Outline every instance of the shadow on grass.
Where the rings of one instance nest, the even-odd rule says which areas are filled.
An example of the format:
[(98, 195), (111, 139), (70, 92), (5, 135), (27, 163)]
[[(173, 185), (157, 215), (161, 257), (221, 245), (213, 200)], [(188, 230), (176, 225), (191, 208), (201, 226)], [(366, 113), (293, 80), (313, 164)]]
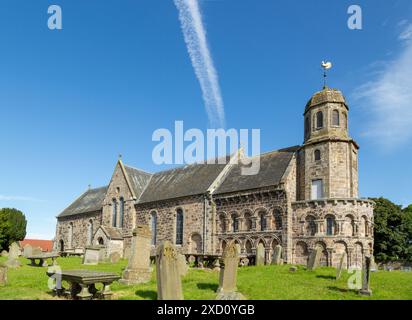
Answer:
[(199, 289), (204, 290), (211, 290), (215, 292), (217, 291), (218, 287), (218, 285), (217, 284), (205, 283), (198, 283), (197, 286)]
[(316, 277), (318, 278), (330, 280), (335, 280), (336, 278), (335, 276), (325, 275), (317, 275)]
[(334, 286), (328, 286), (327, 289), (332, 291), (344, 293), (358, 293), (358, 290), (353, 289), (341, 288)]
[(137, 290), (135, 294), (143, 298), (147, 299), (156, 300), (157, 298), (157, 292), (152, 290)]

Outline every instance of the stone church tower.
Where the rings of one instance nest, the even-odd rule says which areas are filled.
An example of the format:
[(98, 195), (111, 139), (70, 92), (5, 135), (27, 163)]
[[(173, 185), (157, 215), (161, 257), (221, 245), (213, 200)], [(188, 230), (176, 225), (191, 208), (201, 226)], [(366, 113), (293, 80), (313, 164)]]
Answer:
[(294, 251), (293, 255), (296, 263), (303, 262), (309, 251), (318, 246), (322, 248), (324, 253), (323, 260), (324, 265), (336, 265), (339, 258), (345, 251), (348, 257), (347, 265), (361, 265), (362, 257), (373, 252), (373, 203), (367, 199), (358, 199), (358, 145), (350, 136), (348, 132), (348, 115), (349, 109), (345, 99), (341, 92), (335, 89), (324, 87), (322, 91), (315, 93), (308, 102), (304, 111), (304, 142), (297, 154), (297, 201), (291, 204), (294, 211)]

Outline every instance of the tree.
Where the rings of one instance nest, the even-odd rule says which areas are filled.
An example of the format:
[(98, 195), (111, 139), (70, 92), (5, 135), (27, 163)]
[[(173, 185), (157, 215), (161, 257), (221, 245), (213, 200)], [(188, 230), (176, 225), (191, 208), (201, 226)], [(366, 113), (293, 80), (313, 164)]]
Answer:
[(20, 211), (16, 209), (4, 208), (0, 210), (0, 250), (7, 250), (9, 246), (12, 242), (19, 241), (24, 239), (26, 235), (26, 231), (27, 221), (24, 214)]
[(374, 211), (374, 252), (375, 256), (378, 261), (403, 260), (412, 261), (412, 246), (411, 242), (412, 222), (412, 205), (402, 210), (402, 207), (393, 203), (386, 198), (372, 198), (376, 205)]

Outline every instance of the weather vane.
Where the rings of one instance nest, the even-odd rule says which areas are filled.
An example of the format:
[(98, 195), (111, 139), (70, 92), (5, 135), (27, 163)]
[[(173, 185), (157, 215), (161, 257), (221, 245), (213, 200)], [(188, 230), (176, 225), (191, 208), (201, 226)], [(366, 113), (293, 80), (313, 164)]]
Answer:
[(324, 75), (323, 73), (324, 81), (324, 85), (323, 87), (324, 89), (327, 88), (326, 82), (327, 74), (327, 70), (332, 68), (332, 63), (327, 61), (322, 61), (321, 65), (324, 70)]

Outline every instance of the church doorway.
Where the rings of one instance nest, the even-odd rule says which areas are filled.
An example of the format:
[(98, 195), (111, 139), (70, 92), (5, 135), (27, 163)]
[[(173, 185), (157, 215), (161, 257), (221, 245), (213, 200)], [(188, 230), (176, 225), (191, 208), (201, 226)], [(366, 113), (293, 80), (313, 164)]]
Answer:
[(59, 248), (60, 252), (64, 252), (64, 242), (65, 241), (61, 240), (59, 242)]

